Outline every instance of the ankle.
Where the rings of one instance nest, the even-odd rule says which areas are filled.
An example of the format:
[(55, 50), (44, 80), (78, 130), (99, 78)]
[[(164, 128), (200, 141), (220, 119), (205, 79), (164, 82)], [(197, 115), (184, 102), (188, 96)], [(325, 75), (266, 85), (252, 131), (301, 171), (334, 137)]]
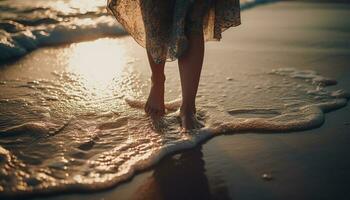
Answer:
[(195, 110), (196, 110), (194, 106), (181, 106), (180, 109), (180, 115), (182, 116), (186, 115), (186, 116), (190, 115), (194, 115), (196, 113)]
[(151, 76), (151, 80), (152, 84), (160, 84), (158, 83), (164, 84), (164, 83), (166, 79), (165, 75), (163, 74), (157, 74), (156, 76), (154, 75)]

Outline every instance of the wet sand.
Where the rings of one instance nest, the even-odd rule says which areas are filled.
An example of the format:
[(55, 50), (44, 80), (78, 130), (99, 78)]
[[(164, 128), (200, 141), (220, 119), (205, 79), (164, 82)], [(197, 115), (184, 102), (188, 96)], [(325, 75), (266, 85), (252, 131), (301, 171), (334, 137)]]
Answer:
[[(210, 199), (348, 199), (350, 195), (347, 189), (350, 182), (350, 162), (347, 158), (350, 141), (350, 108), (346, 107), (337, 111), (327, 114), (325, 124), (319, 128), (307, 131), (286, 133), (262, 134), (251, 133), (220, 136), (209, 141), (201, 147), (173, 156), (168, 156), (150, 170), (139, 174), (129, 181), (109, 190), (94, 193), (58, 195), (49, 199)], [(350, 91), (350, 73), (348, 61), (350, 56), (350, 24), (347, 20), (350, 16), (350, 6), (342, 4), (282, 2), (262, 6), (242, 13), (243, 25), (235, 29), (231, 29), (224, 33), (222, 43), (207, 43), (203, 75), (214, 73), (217, 68), (205, 66), (221, 66), (220, 70), (232, 70), (241, 73), (252, 70), (264, 71), (281, 67), (294, 67), (298, 69), (311, 69), (338, 80), (338, 87)], [(44, 61), (43, 57), (54, 53), (56, 48), (37, 49), (19, 62), (29, 64), (49, 63), (54, 60), (49, 57)], [(129, 38), (122, 39), (130, 48), (135, 56), (141, 59), (136, 63), (147, 67), (144, 52)], [(141, 78), (146, 78), (149, 73), (146, 67), (140, 69)], [(168, 73), (173, 73), (176, 63), (170, 63), (167, 67)], [(265, 173), (272, 176), (270, 181), (260, 177)], [(169, 82), (176, 82), (177, 77), (169, 77)], [(177, 97), (171, 95), (166, 98), (173, 99)], [(52, 63), (57, 67), (61, 63)], [(37, 72), (32, 76), (41, 76)], [(7, 77), (12, 74), (7, 70)]]

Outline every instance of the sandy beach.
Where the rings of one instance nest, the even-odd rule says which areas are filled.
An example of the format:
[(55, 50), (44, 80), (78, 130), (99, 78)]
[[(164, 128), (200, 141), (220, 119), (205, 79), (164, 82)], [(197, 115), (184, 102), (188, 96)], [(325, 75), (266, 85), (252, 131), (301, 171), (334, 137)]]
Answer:
[[(350, 144), (350, 107), (346, 106), (325, 115), (324, 124), (309, 130), (271, 133), (260, 133), (252, 131), (241, 133), (229, 133), (212, 138), (200, 146), (172, 155), (167, 156), (154, 166), (136, 174), (133, 178), (102, 191), (62, 193), (53, 195), (31, 198), (35, 199), (183, 199), (321, 199), (330, 199), (345, 200), (350, 198), (348, 187), (350, 183), (350, 162), (348, 155)], [(228, 94), (224, 91), (231, 91), (220, 84), (219, 80), (251, 83), (258, 80), (260, 75), (277, 68), (294, 68), (298, 70), (313, 70), (321, 75), (337, 80), (338, 84), (330, 87), (332, 90), (342, 89), (350, 91), (350, 70), (349, 66), (350, 50), (350, 5), (341, 3), (325, 3), (288, 1), (264, 4), (242, 12), (242, 26), (224, 31), (222, 42), (206, 42), (205, 62), (198, 96), (212, 95), (212, 97), (201, 99), (221, 99), (223, 108), (232, 109), (229, 104), (241, 95), (239, 87)], [(88, 55), (93, 48), (107, 47), (111, 50), (125, 49), (122, 54), (127, 56), (116, 59), (113, 52), (104, 53), (101, 59), (107, 59), (107, 65), (117, 65), (132, 62), (131, 72), (136, 74), (138, 87), (126, 91), (133, 91), (133, 96), (146, 97), (149, 86), (148, 81), (150, 75), (144, 50), (131, 38), (127, 36), (121, 38), (103, 38), (98, 40), (38, 49), (18, 60), (3, 64), (0, 70), (0, 80), (13, 79), (25, 76), (31, 79), (49, 79), (72, 63), (70, 66), (93, 65), (87, 56), (85, 62), (74, 63), (74, 59), (68, 61), (68, 55), (76, 49)], [(167, 85), (166, 99), (170, 101), (178, 98), (180, 89), (176, 61), (166, 65)], [(259, 104), (260, 96), (254, 97), (258, 92), (246, 97)], [(105, 69), (101, 62), (101, 71)], [(91, 76), (90, 72), (86, 72), (87, 76)], [(139, 88), (141, 92), (134, 92)], [(268, 103), (262, 100), (261, 104)], [(213, 106), (209, 103), (203, 105)], [(104, 75), (108, 75), (108, 70)]]

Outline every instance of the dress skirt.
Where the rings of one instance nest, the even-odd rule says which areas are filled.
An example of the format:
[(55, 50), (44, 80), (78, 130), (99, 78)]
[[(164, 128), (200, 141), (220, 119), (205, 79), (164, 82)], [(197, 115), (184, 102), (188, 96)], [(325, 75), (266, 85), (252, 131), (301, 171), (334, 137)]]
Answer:
[(241, 25), (239, 0), (108, 0), (108, 9), (129, 34), (134, 38), (137, 43), (146, 48), (156, 64), (166, 61), (172, 61), (180, 57), (186, 50), (188, 46), (188, 41), (187, 36), (190, 34), (203, 34), (205, 41), (213, 40), (218, 41), (222, 38), (221, 33), (231, 27)]

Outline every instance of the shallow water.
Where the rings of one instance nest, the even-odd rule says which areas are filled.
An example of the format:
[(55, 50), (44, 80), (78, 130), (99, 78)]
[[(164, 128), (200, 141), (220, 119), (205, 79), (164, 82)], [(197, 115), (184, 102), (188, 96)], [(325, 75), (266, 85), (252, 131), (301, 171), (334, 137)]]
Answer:
[(189, 133), (179, 133), (180, 124), (174, 107), (178, 106), (179, 86), (177, 71), (172, 65), (167, 68), (167, 98), (170, 102), (168, 114), (161, 122), (154, 123), (144, 115), (140, 106), (146, 97), (149, 85), (148, 74), (144, 72), (148, 66), (130, 52), (136, 51), (132, 47), (131, 38), (101, 39), (95, 41), (78, 43), (58, 48), (48, 48), (37, 51), (12, 65), (5, 65), (1, 68), (0, 83), (0, 188), (2, 195), (36, 194), (64, 190), (86, 190), (106, 188), (129, 178), (137, 171), (151, 166), (167, 154), (194, 146), (216, 135), (224, 133), (242, 133), (253, 130), (259, 132), (304, 130), (322, 125), (324, 118), (324, 113), (345, 106), (350, 95), (342, 90), (335, 91), (326, 86), (336, 84), (336, 81), (318, 74), (313, 71), (302, 71), (291, 68), (278, 68), (272, 71), (254, 70), (227, 70), (218, 66), (205, 66), (197, 99), (200, 119), (207, 125), (204, 129)]

